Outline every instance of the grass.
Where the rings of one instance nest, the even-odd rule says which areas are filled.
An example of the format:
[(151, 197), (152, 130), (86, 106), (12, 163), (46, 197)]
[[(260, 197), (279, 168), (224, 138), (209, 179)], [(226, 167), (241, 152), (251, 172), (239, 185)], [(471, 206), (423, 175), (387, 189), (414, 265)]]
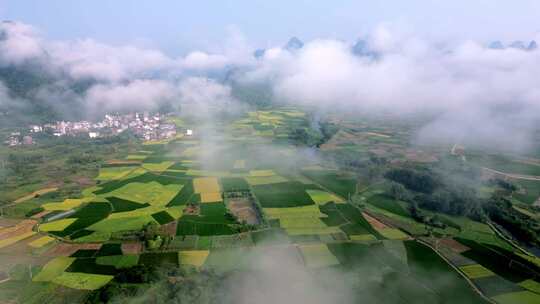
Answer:
[(83, 199), (67, 199), (60, 203), (51, 203), (43, 204), (42, 206), (45, 210), (52, 211), (65, 211), (70, 210), (79, 206), (83, 203)]
[(376, 241), (377, 239), (376, 237), (370, 234), (363, 234), (359, 235), (349, 235), (350, 239), (353, 241)]
[(63, 273), (75, 260), (75, 258), (67, 257), (57, 257), (45, 264), (41, 271), (35, 276), (31, 279), (35, 282), (44, 282), (51, 281), (55, 278)]
[(148, 203), (144, 204), (139, 203), (124, 199), (123, 199), (116, 197), (107, 197), (107, 200), (111, 203), (113, 211), (114, 212), (123, 212), (130, 211), (142, 208), (149, 206), (149, 204)]
[(295, 207), (281, 208), (265, 208), (263, 209), (265, 213), (269, 218), (273, 219), (296, 218), (322, 218), (327, 216), (323, 213), (322, 213), (317, 205), (310, 205), (306, 206)]
[(73, 239), (73, 241), (80, 243), (104, 242), (109, 240), (111, 237), (111, 233), (109, 232), (94, 232), (90, 231), (90, 234), (89, 234)]
[(339, 264), (338, 260), (325, 244), (311, 244), (309, 245), (302, 245), (298, 246), (304, 258), (305, 265), (309, 268), (315, 268), (331, 266)]
[(375, 195), (370, 197), (366, 202), (370, 204), (387, 211), (404, 217), (408, 217), (410, 216), (409, 212), (400, 205), (399, 202), (386, 195)]
[(39, 225), (39, 230), (42, 231), (46, 232), (55, 231), (62, 231), (73, 223), (78, 219), (74, 218), (65, 218), (67, 219), (63, 219)]
[(163, 161), (165, 162), (157, 163), (144, 163), (142, 164), (142, 168), (152, 172), (161, 172), (165, 171), (175, 163), (172, 161)]
[(223, 189), (224, 192), (233, 191), (245, 191), (249, 190), (249, 185), (244, 178), (229, 177), (225, 177), (220, 179)]
[(384, 237), (391, 240), (403, 240), (408, 239), (408, 235), (401, 231), (401, 230), (393, 228), (386, 228), (382, 229), (376, 229), (378, 233), (382, 235)]
[(190, 180), (185, 183), (183, 187), (178, 194), (169, 201), (167, 205), (168, 207), (175, 206), (179, 206), (187, 204), (190, 199), (194, 193), (194, 189), (192, 180)]
[(170, 215), (167, 211), (162, 211), (157, 213), (152, 214), (152, 217), (161, 225), (169, 223), (174, 221), (176, 219)]
[(529, 279), (517, 284), (520, 286), (535, 293), (540, 294), (540, 283), (531, 279)]
[(221, 192), (220, 186), (216, 177), (203, 177), (201, 178), (195, 178), (193, 181), (194, 189), (195, 193), (214, 193)]
[(262, 185), (272, 184), (283, 183), (288, 181), (288, 179), (278, 175), (273, 175), (275, 176), (259, 177), (246, 177), (245, 179), (249, 185), (253, 186)]
[(153, 222), (157, 222), (149, 215), (141, 215), (139, 216), (128, 217), (122, 218), (108, 218), (94, 224), (88, 227), (87, 229), (94, 231), (106, 233), (110, 233), (123, 231), (127, 231), (140, 230), (146, 224)]
[(306, 190), (306, 191), (314, 202), (319, 205), (323, 205), (329, 202), (342, 203), (343, 203), (343, 199), (340, 198), (332, 194), (325, 191), (319, 190)]
[(178, 253), (179, 263), (181, 265), (189, 265), (198, 267), (203, 266), (205, 262), (210, 253), (210, 251), (206, 250), (192, 250), (188, 251), (181, 251)]
[(11, 237), (6, 239), (0, 240), (0, 248), (3, 248), (9, 246), (27, 238), (28, 238), (36, 234), (37, 233), (30, 231), (32, 232), (26, 232), (26, 233)]
[(478, 264), (474, 264), (472, 265), (461, 266), (460, 269), (461, 270), (466, 274), (466, 276), (472, 279), (476, 279), (496, 275), (488, 269)]
[(96, 260), (96, 264), (101, 265), (113, 266), (117, 269), (129, 268), (137, 265), (139, 261), (139, 256), (137, 255), (113, 255), (111, 256), (105, 256), (97, 257)]
[(33, 241), (28, 244), (31, 247), (36, 248), (40, 248), (54, 241), (55, 239), (55, 238), (48, 236), (44, 236), (40, 238)]
[(181, 189), (181, 185), (174, 184), (164, 185), (156, 181), (153, 181), (148, 183), (133, 182), (126, 185), (107, 194), (107, 195), (143, 204), (147, 203), (154, 206), (164, 206), (170, 202)]
[(75, 289), (88, 290), (95, 290), (101, 288), (112, 280), (115, 277), (111, 275), (105, 275), (82, 273), (76, 273), (64, 272), (53, 280), (54, 283), (67, 287)]
[(540, 303), (540, 295), (529, 291), (519, 291), (517, 292), (513, 292), (495, 296), (493, 298), (497, 303), (504, 304), (535, 304)]
[(259, 201), (264, 208), (272, 208), (295, 207), (300, 206), (313, 205), (314, 203), (310, 196), (305, 192), (307, 186), (299, 182), (288, 182), (282, 183), (253, 186), (253, 192)]
[(120, 179), (125, 177), (132, 172), (135, 168), (131, 166), (127, 166), (129, 167), (104, 167), (100, 168), (99, 173), (99, 174), (96, 178), (96, 180), (102, 181), (109, 180), (115, 180)]
[(329, 170), (305, 170), (303, 174), (342, 197), (347, 198), (356, 192), (356, 180), (348, 174), (342, 172)]

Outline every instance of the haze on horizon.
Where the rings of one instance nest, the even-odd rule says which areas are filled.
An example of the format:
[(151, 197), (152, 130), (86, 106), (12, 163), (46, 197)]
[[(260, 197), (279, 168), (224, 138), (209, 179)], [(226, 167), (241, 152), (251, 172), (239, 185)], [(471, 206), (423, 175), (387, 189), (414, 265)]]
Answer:
[(297, 36), (303, 40), (312, 40), (318, 38), (345, 40), (354, 40), (369, 33), (382, 24), (392, 24), (404, 30), (443, 40), (475, 40), (485, 42), (495, 40), (528, 40), (540, 31), (540, 2), (533, 0), (508, 1), (504, 0), (448, 1), (436, 0), (388, 1), (356, 1), (352, 0), (328, 1), (263, 1), (259, 0), (251, 1), (230, 0), (222, 1), (178, 1), (166, 0), (154, 1), (144, 0), (138, 1), (120, 0), (116, 1), (96, 0), (83, 3), (64, 0), (36, 1), (25, 0), (1, 0), (0, 5), (0, 16), (5, 20), (12, 20), (31, 24), (42, 30), (48, 39), (63, 40), (90, 38), (112, 44), (131, 44), (161, 49), (172, 56), (196, 49), (217, 52), (232, 28), (240, 32), (256, 47), (266, 47), (284, 43), (290, 36)]

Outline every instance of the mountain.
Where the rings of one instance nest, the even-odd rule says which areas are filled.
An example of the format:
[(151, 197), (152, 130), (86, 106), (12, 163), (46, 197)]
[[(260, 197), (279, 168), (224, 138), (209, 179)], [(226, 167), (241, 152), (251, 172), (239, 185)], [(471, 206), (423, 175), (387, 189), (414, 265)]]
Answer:
[(370, 49), (368, 42), (364, 40), (360, 39), (352, 46), (351, 51), (354, 55), (364, 57), (370, 57), (371, 59), (375, 59), (379, 58), (379, 54), (376, 52)]
[(262, 59), (260, 58), (264, 57), (266, 50), (264, 49), (258, 49), (254, 51), (253, 56), (257, 59)]
[(522, 41), (516, 41), (512, 42), (509, 46), (511, 48), (513, 48), (523, 50), (527, 49), (526, 48), (525, 43)]
[(517, 40), (507, 45), (509, 46), (505, 46), (501, 41), (494, 41), (489, 44), (488, 48), (499, 50), (501, 50), (507, 48), (511, 48), (520, 50), (531, 51), (537, 49), (538, 46), (536, 41), (534, 40), (530, 41), (528, 45), (527, 46), (525, 42), (518, 40)]
[(488, 47), (492, 49), (504, 49), (505, 47), (502, 43), (501, 41), (493, 41), (493, 43), (492, 41)]
[(291, 51), (294, 51), (300, 49), (304, 46), (304, 44), (301, 40), (296, 37), (292, 37), (287, 43), (284, 47), (284, 49)]

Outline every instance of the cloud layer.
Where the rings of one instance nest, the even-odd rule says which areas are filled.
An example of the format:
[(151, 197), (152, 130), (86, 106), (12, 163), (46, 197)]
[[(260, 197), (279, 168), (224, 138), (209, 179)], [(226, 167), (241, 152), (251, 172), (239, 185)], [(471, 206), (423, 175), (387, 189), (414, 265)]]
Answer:
[(442, 134), (455, 141), (474, 142), (477, 137), (491, 144), (500, 142), (500, 138), (515, 138), (506, 144), (522, 148), (526, 146), (540, 117), (540, 88), (535, 77), (540, 71), (540, 51), (515, 48), (491, 49), (484, 43), (466, 41), (451, 45), (445, 42), (428, 40), (410, 33), (404, 33), (382, 25), (365, 38), (362, 52), (352, 52), (353, 43), (328, 39), (319, 39), (308, 42), (300, 50), (290, 50), (280, 47), (268, 48), (261, 59), (255, 60), (252, 54), (253, 49), (237, 29), (231, 28), (229, 37), (212, 53), (196, 50), (183, 57), (172, 58), (157, 50), (128, 45), (118, 46), (108, 45), (89, 39), (70, 41), (50, 41), (43, 38), (38, 30), (27, 24), (5, 22), (0, 25), (0, 67), (38, 63), (60, 79), (55, 84), (71, 81), (93, 81), (81, 96), (88, 105), (111, 110), (122, 106), (147, 107), (160, 102), (180, 100), (196, 103), (202, 99), (204, 104), (231, 100), (231, 89), (225, 84), (205, 79), (235, 69), (234, 80), (239, 84), (262, 83), (269, 84), (276, 98), (296, 104), (305, 104), (322, 109), (339, 109), (349, 111), (382, 111), (396, 116), (430, 112), (438, 117), (419, 132), (419, 141)]

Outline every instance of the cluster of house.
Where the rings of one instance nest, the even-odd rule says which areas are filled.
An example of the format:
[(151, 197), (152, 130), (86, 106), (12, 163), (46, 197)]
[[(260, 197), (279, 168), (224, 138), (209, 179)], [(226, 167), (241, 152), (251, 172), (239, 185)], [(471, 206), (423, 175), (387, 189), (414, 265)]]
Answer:
[(75, 122), (65, 121), (59, 121), (42, 125), (34, 125), (30, 126), (28, 134), (22, 136), (20, 132), (13, 132), (5, 143), (10, 146), (25, 145), (31, 145), (34, 141), (31, 135), (43, 132), (59, 137), (64, 136), (73, 136), (86, 135), (91, 138), (97, 138), (117, 135), (127, 130), (131, 131), (137, 136), (146, 141), (159, 140), (175, 137), (177, 132), (176, 125), (165, 121), (165, 116), (159, 113), (151, 114), (148, 111), (143, 113), (117, 114), (106, 114), (103, 120), (98, 122), (80, 121)]

